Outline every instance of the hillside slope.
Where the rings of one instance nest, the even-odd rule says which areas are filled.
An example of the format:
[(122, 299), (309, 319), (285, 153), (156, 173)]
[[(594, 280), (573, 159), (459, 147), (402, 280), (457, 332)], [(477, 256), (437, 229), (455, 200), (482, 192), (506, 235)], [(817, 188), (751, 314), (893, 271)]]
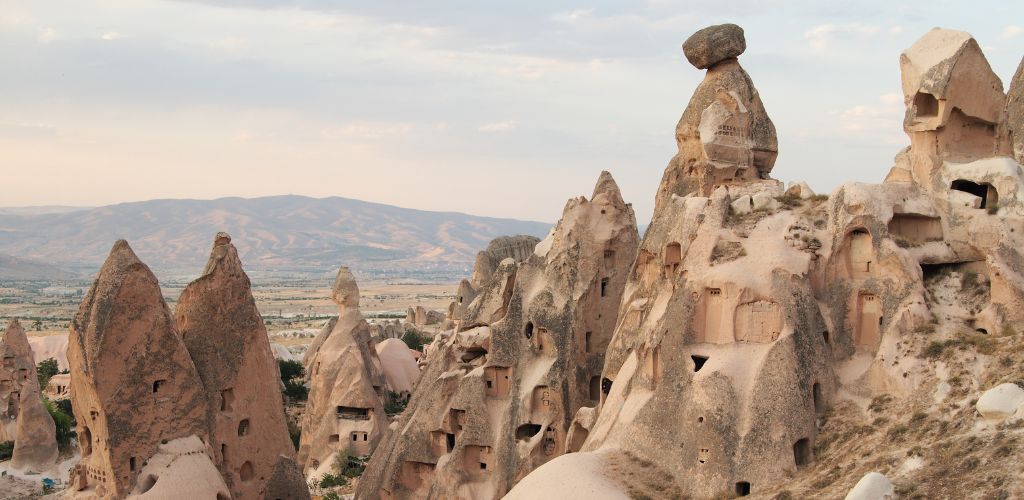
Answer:
[(89, 274), (99, 266), (114, 240), (126, 238), (146, 262), (165, 273), (192, 272), (202, 267), (212, 235), (221, 230), (231, 233), (247, 268), (259, 271), (322, 273), (336, 268), (341, 262), (364, 271), (428, 271), (463, 270), (471, 267), (476, 252), (498, 235), (525, 234), (543, 237), (550, 227), (544, 223), (473, 216), (459, 213), (422, 211), (337, 197), (319, 199), (292, 195), (255, 198), (224, 198), (213, 200), (156, 200), (119, 204), (63, 213), (29, 214), (0, 213), (0, 252), (40, 261)]

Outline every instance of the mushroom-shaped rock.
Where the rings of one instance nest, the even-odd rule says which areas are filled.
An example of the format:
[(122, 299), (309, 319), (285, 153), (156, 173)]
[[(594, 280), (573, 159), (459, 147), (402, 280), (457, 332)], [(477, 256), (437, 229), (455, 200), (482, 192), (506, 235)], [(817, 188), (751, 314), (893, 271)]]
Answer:
[(1013, 383), (1005, 383), (984, 392), (977, 402), (975, 406), (984, 419), (991, 421), (1000, 421), (1024, 414), (1024, 389)]
[(846, 495), (845, 500), (887, 500), (896, 498), (894, 487), (887, 477), (880, 473), (876, 472), (871, 472), (864, 475), (852, 489)]
[(683, 51), (688, 61), (698, 69), (706, 69), (718, 63), (729, 59), (736, 58), (746, 50), (746, 43), (743, 29), (735, 24), (721, 24), (704, 28), (691, 35), (683, 44)]
[[(727, 57), (709, 67), (704, 79), (694, 92), (676, 127), (676, 139), (678, 151), (665, 170), (656, 201), (656, 208), (664, 206), (674, 196), (683, 197), (695, 192), (702, 196), (709, 196), (718, 186), (756, 183), (768, 180), (778, 154), (778, 144), (775, 128), (750, 77), (734, 57)], [(710, 35), (702, 35), (707, 29), (714, 33), (721, 27), (711, 27), (694, 34), (699, 39), (710, 39)], [(722, 30), (727, 33), (737, 29), (741, 35), (742, 29), (736, 27)]]

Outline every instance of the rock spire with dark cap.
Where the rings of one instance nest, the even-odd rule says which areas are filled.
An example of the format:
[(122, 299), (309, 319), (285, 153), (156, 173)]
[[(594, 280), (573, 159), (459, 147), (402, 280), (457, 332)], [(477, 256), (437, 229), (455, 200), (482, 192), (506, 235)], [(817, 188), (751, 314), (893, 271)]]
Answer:
[(730, 59), (735, 59), (745, 51), (746, 45), (743, 28), (735, 24), (721, 24), (704, 28), (691, 35), (683, 44), (683, 51), (688, 61), (698, 69), (707, 69), (720, 62)]
[(757, 183), (768, 179), (779, 151), (775, 128), (750, 77), (735, 58), (745, 50), (743, 31), (738, 25), (725, 24), (701, 29), (684, 43), (684, 51), (688, 60), (698, 68), (708, 68), (705, 78), (695, 90), (676, 127), (677, 153), (666, 167), (656, 200), (656, 207), (662, 207), (673, 195), (682, 197), (692, 194), (709, 197), (717, 186)]

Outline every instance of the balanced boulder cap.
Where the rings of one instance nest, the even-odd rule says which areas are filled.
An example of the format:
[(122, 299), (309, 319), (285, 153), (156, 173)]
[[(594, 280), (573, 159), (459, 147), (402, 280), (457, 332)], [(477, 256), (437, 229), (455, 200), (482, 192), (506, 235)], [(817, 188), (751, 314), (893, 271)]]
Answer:
[(706, 69), (720, 62), (737, 57), (745, 51), (746, 45), (743, 28), (734, 24), (722, 24), (707, 27), (698, 31), (689, 37), (683, 44), (683, 51), (688, 61), (698, 69)]

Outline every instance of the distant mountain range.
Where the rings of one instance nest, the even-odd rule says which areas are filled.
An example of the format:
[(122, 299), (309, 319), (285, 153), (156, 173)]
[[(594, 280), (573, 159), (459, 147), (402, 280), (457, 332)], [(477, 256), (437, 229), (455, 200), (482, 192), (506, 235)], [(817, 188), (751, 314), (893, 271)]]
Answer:
[(35, 275), (48, 280), (70, 275), (87, 277), (96, 273), (116, 239), (126, 238), (141, 258), (162, 277), (196, 276), (205, 264), (216, 231), (230, 233), (249, 272), (270, 276), (327, 275), (343, 264), (365, 274), (390, 274), (412, 278), (454, 276), (469, 273), (477, 252), (496, 236), (522, 234), (545, 237), (551, 225), (546, 223), (474, 216), (460, 213), (423, 211), (338, 197), (316, 198), (289, 195), (247, 199), (234, 197), (211, 200), (155, 200), (89, 208), (60, 207), (0, 209), (0, 279), (28, 279)]

